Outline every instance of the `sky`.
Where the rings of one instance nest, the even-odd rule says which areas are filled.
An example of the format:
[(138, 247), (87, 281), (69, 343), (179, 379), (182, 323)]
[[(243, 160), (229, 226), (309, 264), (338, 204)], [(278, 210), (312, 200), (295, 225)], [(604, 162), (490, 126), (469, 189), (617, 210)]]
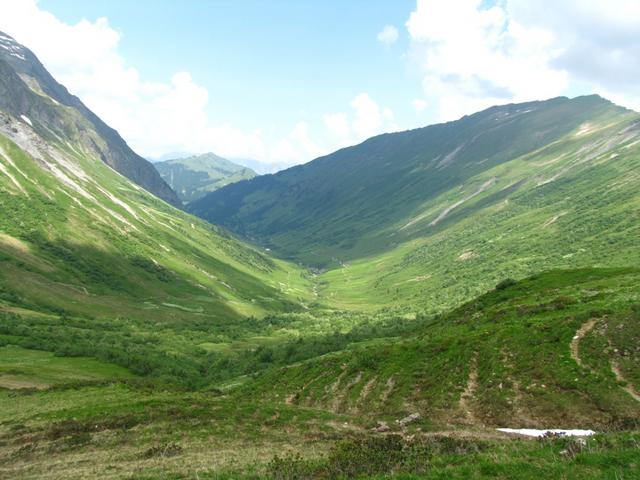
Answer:
[(0, 0), (0, 29), (34, 51), (53, 76), (119, 132), (138, 153), (151, 159), (178, 153), (202, 153), (210, 151), (229, 158), (254, 158), (271, 170), (302, 163), (381, 133), (410, 129), (457, 118), (497, 104), (597, 93), (627, 108), (640, 109), (640, 0), (181, 0)]

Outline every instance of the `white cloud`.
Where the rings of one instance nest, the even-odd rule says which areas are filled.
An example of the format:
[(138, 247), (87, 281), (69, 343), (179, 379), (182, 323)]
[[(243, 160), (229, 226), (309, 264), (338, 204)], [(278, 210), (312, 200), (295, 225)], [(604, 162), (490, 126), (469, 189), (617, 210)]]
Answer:
[(382, 108), (364, 91), (358, 95), (349, 103), (352, 110), (350, 114), (342, 112), (323, 115), (323, 119), (330, 136), (329, 150), (333, 150), (361, 142), (368, 138), (378, 134), (398, 130), (397, 126), (394, 121), (394, 113), (388, 108)]
[(386, 47), (390, 46), (396, 42), (399, 36), (398, 30), (395, 26), (391, 25), (385, 25), (381, 31), (377, 35), (377, 40)]
[(207, 89), (196, 83), (188, 72), (176, 72), (168, 82), (151, 82), (143, 79), (136, 69), (128, 65), (117, 49), (122, 35), (110, 26), (106, 18), (100, 18), (93, 22), (83, 20), (73, 25), (62, 22), (50, 13), (39, 8), (35, 0), (0, 0), (0, 29), (13, 36), (36, 54), (58, 81), (79, 97), (106, 122), (117, 129), (134, 149), (145, 156), (157, 156), (174, 151), (188, 151), (197, 152), (211, 150), (225, 156), (265, 158), (266, 146), (260, 130), (246, 132), (227, 123), (213, 123), (204, 110), (210, 100)]
[(556, 50), (552, 63), (553, 68), (567, 71), (573, 81), (585, 83), (592, 91), (631, 108), (640, 109), (640, 83), (636, 80), (640, 75), (640, 0), (611, 0), (603, 1), (565, 0), (561, 2), (546, 0), (531, 1), (511, 0), (506, 7), (508, 15), (524, 25), (553, 33), (555, 39), (554, 46)]
[(636, 0), (609, 0), (605, 2), (578, 0), (500, 0), (491, 5), (481, 0), (419, 0), (406, 25), (411, 41), (410, 58), (421, 69), (426, 100), (435, 111), (437, 120), (450, 120), (496, 104), (547, 98), (577, 90), (587, 93), (598, 93), (635, 108), (640, 107), (640, 84), (635, 80), (640, 74), (640, 2)]
[(419, 0), (406, 25), (412, 41), (411, 57), (418, 62), (424, 73), (423, 87), (428, 100), (437, 110), (439, 120), (449, 120), (494, 104), (551, 97), (559, 94), (567, 87), (567, 76), (565, 72), (554, 69), (549, 65), (554, 56), (553, 35), (544, 30), (533, 27), (525, 27), (509, 17), (504, 8), (497, 6), (484, 9), (482, 0)]
[(286, 138), (280, 140), (271, 152), (270, 158), (272, 158), (279, 162), (292, 163), (298, 163), (315, 158), (325, 153), (324, 149), (317, 145), (311, 138), (309, 131), (309, 126), (307, 122), (302, 121), (297, 123), (293, 129)]
[(427, 108), (428, 104), (429, 103), (422, 99), (415, 99), (412, 101), (412, 105), (417, 114), (422, 112)]

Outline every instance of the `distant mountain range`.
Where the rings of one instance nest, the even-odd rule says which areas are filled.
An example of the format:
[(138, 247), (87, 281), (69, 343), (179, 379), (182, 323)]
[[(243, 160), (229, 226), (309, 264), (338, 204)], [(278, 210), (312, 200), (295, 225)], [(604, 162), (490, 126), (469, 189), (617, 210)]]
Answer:
[(185, 205), (198, 199), (205, 195), (226, 185), (240, 181), (250, 179), (257, 175), (254, 171), (211, 153), (201, 155), (184, 157), (157, 162), (153, 164), (163, 178), (176, 193)]

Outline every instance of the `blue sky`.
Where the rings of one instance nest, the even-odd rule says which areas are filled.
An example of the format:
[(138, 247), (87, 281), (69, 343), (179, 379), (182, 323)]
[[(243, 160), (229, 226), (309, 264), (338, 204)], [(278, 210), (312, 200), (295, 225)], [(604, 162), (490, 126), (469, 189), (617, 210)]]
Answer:
[(326, 1), (125, 0), (0, 0), (0, 28), (34, 51), (53, 75), (121, 134), (141, 154), (152, 158), (173, 152), (214, 152), (227, 157), (253, 157), (275, 168), (300, 163), (383, 132), (407, 129), (457, 118), (496, 104), (549, 98), (554, 96), (598, 93), (622, 105), (640, 109), (640, 85), (633, 80), (640, 72), (640, 3), (636, 0), (492, 0), (372, 0)]
[(303, 115), (342, 109), (357, 93), (364, 91), (399, 114), (404, 111), (406, 125), (415, 125), (414, 112), (406, 96), (421, 94), (419, 78), (411, 79), (403, 57), (407, 41), (406, 35), (401, 35), (396, 44), (386, 48), (375, 39), (385, 24), (402, 26), (416, 2), (407, 0), (293, 1), (193, 1), (189, 2), (163, 1), (110, 1), (42, 0), (39, 5), (68, 23), (107, 16), (110, 26), (123, 33), (119, 49), (127, 60), (151, 80), (164, 81), (177, 71), (189, 71), (197, 82), (214, 92), (208, 107), (210, 114), (249, 128), (281, 125), (296, 121)]

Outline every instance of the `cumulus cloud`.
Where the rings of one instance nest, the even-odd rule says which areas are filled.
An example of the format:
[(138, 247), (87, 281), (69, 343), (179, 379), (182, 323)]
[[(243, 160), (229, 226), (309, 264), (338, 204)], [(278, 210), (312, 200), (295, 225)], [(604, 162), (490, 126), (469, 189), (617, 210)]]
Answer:
[(640, 73), (640, 4), (637, 0), (612, 0), (605, 2), (570, 0), (560, 2), (549, 0), (505, 0), (490, 4), (481, 0), (418, 0), (415, 10), (411, 13), (406, 25), (411, 41), (409, 56), (422, 72), (425, 95), (438, 120), (450, 120), (495, 104), (548, 98), (576, 89), (597, 93), (635, 108), (640, 104), (640, 86), (635, 80)]
[(391, 46), (393, 44), (398, 40), (399, 34), (398, 30), (395, 26), (391, 25), (385, 25), (381, 31), (377, 35), (377, 40), (382, 44), (387, 47)]
[(561, 3), (548, 0), (531, 1), (513, 0), (506, 5), (507, 14), (522, 24), (530, 27), (553, 32), (555, 53), (551, 63), (554, 68), (567, 71), (574, 81), (587, 84), (594, 92), (599, 93), (626, 106), (640, 110), (640, 84), (637, 80), (640, 74), (640, 3), (636, 0), (608, 0), (604, 2), (577, 0), (565, 0)]
[(170, 151), (190, 151), (195, 152), (213, 150), (222, 155), (266, 158), (264, 140), (260, 130), (246, 132), (227, 123), (215, 123), (209, 119), (205, 109), (209, 101), (209, 94), (206, 88), (196, 83), (188, 72), (176, 72), (167, 82), (153, 82), (143, 79), (137, 69), (129, 65), (117, 50), (122, 34), (110, 26), (107, 18), (99, 18), (93, 22), (84, 20), (72, 25), (61, 21), (52, 14), (39, 8), (35, 0), (0, 0), (0, 28), (34, 51), (50, 72), (109, 124), (115, 127), (135, 150), (146, 156), (159, 156)]
[(370, 137), (378, 134), (397, 130), (398, 128), (394, 121), (394, 113), (388, 108), (379, 106), (367, 93), (363, 92), (359, 94), (350, 102), (351, 112), (347, 113), (342, 112), (323, 115), (323, 119), (331, 137), (330, 146), (334, 149), (358, 143)]
[(412, 101), (412, 105), (417, 114), (422, 112), (427, 108), (428, 104), (429, 103), (422, 99), (415, 99)]
[(429, 102), (434, 104), (439, 120), (449, 120), (494, 104), (551, 97), (559, 94), (566, 88), (568, 80), (565, 72), (553, 68), (550, 64), (554, 56), (553, 35), (546, 30), (522, 25), (510, 17), (502, 6), (486, 8), (481, 0), (452, 0), (445, 2), (437, 0), (419, 0), (416, 9), (410, 16), (406, 24), (412, 43), (411, 56), (424, 72), (423, 87)]

